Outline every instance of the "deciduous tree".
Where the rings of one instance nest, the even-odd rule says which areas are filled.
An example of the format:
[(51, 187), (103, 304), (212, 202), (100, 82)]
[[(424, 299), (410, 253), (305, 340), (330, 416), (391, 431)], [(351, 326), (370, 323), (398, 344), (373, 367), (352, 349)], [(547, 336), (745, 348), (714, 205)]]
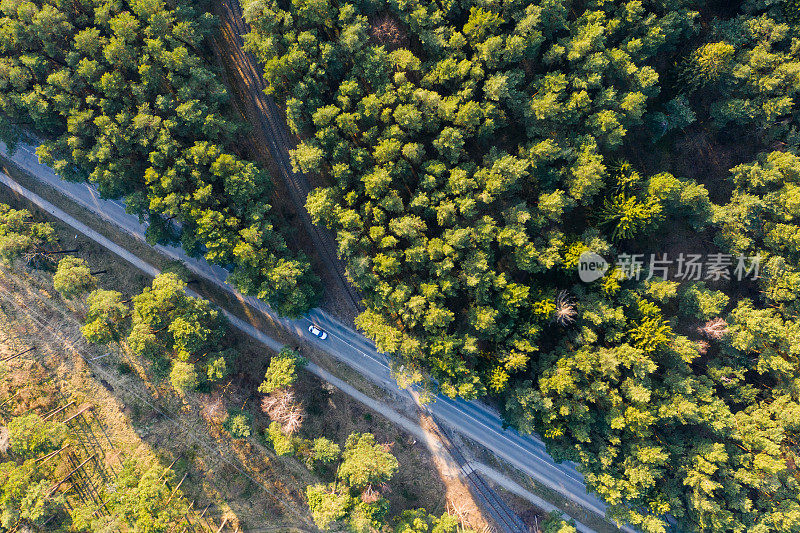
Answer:
[(87, 264), (84, 260), (73, 256), (66, 256), (59, 261), (53, 280), (54, 288), (66, 298), (74, 298), (92, 290), (96, 285), (96, 281)]

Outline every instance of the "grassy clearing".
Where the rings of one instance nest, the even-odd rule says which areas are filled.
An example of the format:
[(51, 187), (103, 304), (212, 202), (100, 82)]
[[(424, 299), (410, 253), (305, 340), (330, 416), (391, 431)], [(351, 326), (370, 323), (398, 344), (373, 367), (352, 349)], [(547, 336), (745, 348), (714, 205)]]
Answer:
[(112, 439), (127, 456), (134, 455), (142, 459), (155, 458), (165, 465), (172, 464), (179, 476), (189, 472), (189, 481), (182, 486), (189, 500), (196, 502), (196, 509), (211, 505), (217, 525), (228, 516), (232, 524), (247, 528), (260, 526), (312, 528), (299, 495), (300, 481), (286, 471), (265, 448), (255, 453), (242, 453), (249, 443), (231, 440), (206, 422), (200, 414), (156, 384), (143, 381), (138, 373), (132, 371), (129, 358), (119, 346), (106, 347), (89, 345), (82, 340), (76, 315), (82, 308), (65, 305), (49, 286), (45, 275), (0, 269), (0, 298), (5, 330), (11, 342), (37, 348), (29, 356), (13, 361), (17, 365), (36, 363), (45, 365), (68, 396), (80, 402), (92, 403), (112, 435)]

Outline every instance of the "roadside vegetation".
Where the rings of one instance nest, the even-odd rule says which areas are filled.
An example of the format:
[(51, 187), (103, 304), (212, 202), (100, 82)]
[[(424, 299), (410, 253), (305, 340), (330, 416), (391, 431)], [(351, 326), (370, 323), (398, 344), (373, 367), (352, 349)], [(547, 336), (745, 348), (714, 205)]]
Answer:
[[(499, 406), (510, 426), (543, 436), (553, 458), (577, 462), (589, 488), (609, 503), (609, 516), (643, 531), (797, 531), (800, 527), (800, 478), (797, 471), (800, 430), (800, 44), (800, 8), (795, 0), (462, 1), (366, 0), (356, 2), (243, 0), (250, 49), (262, 62), (269, 92), (284, 105), (289, 126), (302, 140), (292, 156), (296, 168), (324, 183), (306, 201), (312, 219), (336, 231), (340, 254), (366, 308), (355, 323), (396, 360), (399, 378), (457, 398), (487, 398)], [(226, 92), (201, 54), (214, 21), (186, 1), (4, 0), (0, 4), (0, 108), (6, 135), (27, 126), (46, 137), (38, 155), (66, 178), (88, 180), (150, 222), (151, 242), (175, 242), (232, 271), (231, 282), (293, 317), (313, 306), (317, 282), (305, 258), (290, 250), (282, 222), (269, 215), (269, 177), (234, 152), (242, 130), (226, 118)], [(84, 336), (92, 342), (125, 345), (145, 371), (184, 397), (219, 387), (237, 358), (223, 320), (208, 302), (185, 295), (185, 279), (166, 273), (137, 295), (97, 287), (88, 265), (67, 258), (54, 281), (65, 296), (85, 304)], [(381, 486), (397, 470), (388, 453), (360, 432), (334, 442), (300, 438), (293, 428), (303, 420), (293, 377), (302, 359), (286, 351), (269, 367), (262, 390), (270, 424), (256, 429), (257, 412), (227, 411), (219, 423), (233, 440), (265, 437), (277, 455), (294, 455), (322, 477), (304, 493), (317, 525), (346, 524), (352, 529), (385, 527)], [(52, 261), (49, 231), (18, 212), (0, 210), (0, 259), (39, 267)], [(599, 253), (612, 265), (595, 283), (580, 282), (578, 268), (583, 252)], [(716, 266), (690, 274), (688, 257)], [(437, 529), (442, 519), (425, 517), (414, 523)], [(366, 473), (353, 465), (370, 456)], [(552, 520), (554, 530), (572, 527)], [(629, 262), (642, 253), (640, 268)]]
[[(414, 519), (416, 531), (465, 531), (460, 519), (443, 510), (444, 502), (420, 497), (437, 491), (435, 478), (394, 479), (402, 460), (412, 472), (426, 462), (401, 433), (348, 405), (347, 400), (301, 372), (306, 360), (289, 347), (267, 359), (262, 350), (237, 339), (218, 310), (204, 299), (188, 295), (178, 267), (137, 288), (111, 265), (93, 274), (89, 262), (76, 255), (59, 254), (64, 236), (26, 211), (0, 204), (5, 217), (0, 233), (19, 244), (0, 264), (0, 321), (3, 325), (1, 375), (12, 381), (0, 388), (0, 434), (11, 450), (0, 458), (9, 485), (0, 485), (0, 501), (13, 526), (76, 531), (170, 531), (195, 522), (207, 504), (213, 509), (204, 519), (215, 525), (195, 526), (215, 532), (225, 521), (232, 530), (270, 523), (277, 527), (345, 527), (357, 531), (396, 528)], [(140, 458), (143, 443), (130, 436), (133, 428), (152, 448), (145, 462), (125, 461), (111, 443), (101, 465), (56, 485), (89, 455), (73, 457), (61, 448), (81, 445), (82, 435), (67, 411), (53, 420), (67, 420), (69, 424), (40, 422), (67, 399), (81, 407), (91, 404), (105, 416), (96, 423), (123, 431), (132, 454)], [(22, 380), (26, 374), (36, 384), (63, 383), (65, 387), (38, 401)], [(242, 367), (254, 368), (258, 354), (266, 361), (261, 385), (245, 378)], [(339, 493), (338, 506), (328, 508), (312, 495)], [(124, 292), (104, 288), (106, 272)], [(81, 254), (81, 244), (76, 238), (73, 253)], [(103, 476), (116, 479), (113, 490)], [(61, 364), (57, 371), (41, 365)], [(27, 342), (35, 343), (31, 349), (21, 348)], [(418, 506), (429, 506), (436, 516)]]
[[(2, 506), (0, 513), (0, 524), (6, 530), (27, 526), (51, 531), (60, 530), (59, 523), (68, 521), (71, 530), (164, 531), (190, 524), (189, 505), (179, 488), (173, 471), (155, 463), (149, 464), (128, 459), (118, 468), (120, 472), (110, 475), (111, 468), (97, 462), (86, 468), (86, 464), (97, 456), (84, 457), (87, 444), (81, 440), (82, 435), (70, 430), (65, 423), (47, 420), (36, 413), (12, 417), (8, 421), (8, 448), (5, 452), (6, 460), (0, 464), (0, 499)], [(114, 490), (110, 491), (102, 485), (102, 479), (107, 476), (113, 478)], [(60, 488), (66, 483), (77, 496), (69, 499)]]

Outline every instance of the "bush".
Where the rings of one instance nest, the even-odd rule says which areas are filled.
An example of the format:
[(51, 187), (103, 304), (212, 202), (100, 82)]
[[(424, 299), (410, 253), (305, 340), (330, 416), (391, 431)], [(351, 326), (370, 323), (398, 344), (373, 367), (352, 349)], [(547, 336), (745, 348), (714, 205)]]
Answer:
[(272, 446), (276, 454), (280, 456), (291, 455), (295, 453), (295, 447), (294, 442), (291, 436), (286, 435), (282, 432), (280, 424), (277, 422), (272, 422), (265, 432), (265, 436), (267, 440)]
[(238, 439), (243, 438), (248, 438), (251, 434), (251, 428), (252, 416), (248, 413), (242, 412), (228, 416), (223, 424), (223, 426), (231, 436)]
[(542, 529), (543, 533), (577, 533), (573, 519), (568, 522), (563, 519), (558, 511), (552, 511), (542, 523)]
[(334, 522), (344, 519), (353, 505), (354, 499), (346, 492), (340, 492), (332, 485), (317, 484), (308, 486), (306, 490), (306, 494), (309, 506), (315, 523), (320, 529), (325, 530)]
[(648, 280), (645, 284), (647, 294), (659, 302), (665, 302), (673, 298), (677, 295), (677, 291), (679, 284), (678, 282), (664, 280), (657, 278), (653, 278), (652, 280)]
[(196, 389), (199, 384), (199, 377), (194, 364), (181, 361), (175, 361), (170, 374), (170, 381), (173, 387), (179, 392), (184, 393)]
[(59, 261), (53, 280), (54, 288), (65, 298), (73, 298), (81, 295), (95, 288), (96, 282), (95, 278), (91, 274), (90, 269), (84, 260), (73, 256), (66, 256)]
[(387, 451), (383, 445), (377, 443), (373, 434), (367, 433), (362, 434), (353, 433), (347, 439), (343, 456), (343, 461), (338, 470), (338, 475), (340, 479), (351, 487), (358, 488), (371, 484), (380, 484), (388, 481), (398, 469), (398, 461), (392, 454)]
[(707, 320), (720, 314), (729, 301), (729, 297), (722, 292), (708, 289), (703, 281), (687, 285), (681, 292), (680, 297), (680, 311), (687, 316), (692, 316), (703, 320)]
[(87, 301), (89, 308), (85, 325), (80, 329), (88, 342), (103, 344), (119, 340), (126, 328), (126, 320), (129, 314), (128, 306), (122, 301), (122, 294), (116, 291), (96, 290), (89, 294)]
[(312, 452), (312, 456), (313, 460), (323, 463), (331, 463), (337, 460), (341, 454), (341, 450), (339, 445), (324, 437), (319, 437), (313, 441)]
[(663, 172), (650, 177), (647, 185), (648, 195), (658, 199), (663, 205), (666, 213), (679, 220), (684, 220), (696, 229), (701, 229), (711, 222), (713, 215), (713, 205), (710, 200), (708, 191), (703, 185), (691, 180), (677, 178), (669, 173)]
[(265, 374), (265, 378), (257, 390), (263, 393), (268, 394), (276, 390), (292, 386), (295, 382), (297, 378), (297, 369), (298, 365), (303, 365), (307, 363), (297, 352), (285, 346), (281, 351), (270, 360), (269, 366)]
[(218, 381), (227, 376), (229, 371), (226, 359), (224, 355), (219, 355), (219, 356), (209, 361), (206, 368), (207, 377), (209, 381)]
[(67, 428), (62, 422), (44, 421), (38, 414), (29, 414), (13, 418), (9, 424), (9, 437), (11, 448), (14, 454), (25, 460), (39, 457), (60, 448), (67, 436)]

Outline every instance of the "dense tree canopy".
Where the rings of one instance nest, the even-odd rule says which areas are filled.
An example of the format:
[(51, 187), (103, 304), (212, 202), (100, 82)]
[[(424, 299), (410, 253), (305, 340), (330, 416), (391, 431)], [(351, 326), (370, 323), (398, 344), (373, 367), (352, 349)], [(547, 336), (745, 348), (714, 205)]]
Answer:
[(51, 482), (46, 479), (48, 474), (53, 469), (45, 465), (38, 465), (35, 459), (29, 459), (21, 463), (12, 461), (0, 462), (0, 527), (9, 530), (21, 523), (40, 527), (60, 509), (63, 504), (63, 498), (58, 495), (54, 497), (48, 495)]
[[(88, 310), (82, 331), (87, 340), (96, 343), (106, 343), (123, 340), (131, 352), (152, 364), (155, 370), (169, 375), (170, 382), (176, 390), (183, 393), (192, 391), (200, 385), (222, 380), (228, 375), (237, 355), (230, 345), (228, 320), (209, 301), (187, 295), (185, 282), (176, 273), (162, 273), (155, 278), (150, 286), (131, 298), (132, 307), (118, 291), (96, 289), (86, 297)], [(68, 268), (85, 268), (84, 264), (75, 265), (62, 261), (56, 274)]]
[(62, 423), (43, 420), (38, 414), (30, 414), (16, 417), (9, 422), (9, 437), (11, 450), (15, 456), (23, 460), (34, 459), (60, 448), (67, 437), (67, 429)]
[[(335, 524), (346, 524), (348, 531), (363, 532), (386, 530), (389, 502), (381, 492), (399, 468), (398, 461), (389, 451), (389, 446), (376, 443), (375, 435), (368, 433), (353, 433), (348, 436), (336, 474), (336, 482), (311, 485), (306, 488), (306, 497), (316, 525), (323, 530), (330, 528)], [(340, 447), (324, 438), (313, 441), (313, 459), (317, 461), (332, 462), (339, 459)], [(447, 525), (456, 526), (457, 522), (451, 516), (442, 517), (441, 521), (426, 514), (421, 508), (418, 514), (437, 524), (442, 524), (442, 532), (447, 531)]]
[[(576, 12), (560, 1), (538, 5), (512, 2), (499, 7), (457, 1), (446, 5), (420, 2), (343, 4), (325, 4), (326, 16), (302, 8), (287, 15), (276, 1), (248, 2), (246, 14), (255, 26), (250, 42), (263, 59), (270, 89), (286, 99), (291, 125), (301, 134), (310, 133), (295, 153), (295, 166), (305, 171), (323, 171), (334, 183), (309, 197), (308, 208), (315, 219), (335, 228), (350, 277), (366, 296), (368, 308), (357, 322), (384, 350), (396, 354), (409, 369), (420, 368), (431, 374), (448, 394), (472, 397), (503, 388), (509, 374), (525, 368), (551, 318), (546, 301), (551, 296), (534, 281), (539, 275), (573, 269), (575, 255), (583, 247), (608, 248), (595, 232), (566, 233), (565, 221), (598, 202), (608, 174), (602, 149), (619, 147), (627, 129), (641, 122), (647, 103), (659, 93), (657, 72), (646, 63), (656, 54), (670, 52), (678, 40), (689, 34), (697, 13), (671, 3), (590, 4)], [(370, 19), (382, 20), (393, 39), (371, 34)], [(638, 209), (634, 199), (621, 194), (609, 207)]]
[(74, 2), (63, 0), (11, 0), (0, 3), (0, 119), (33, 128), (47, 137), (38, 150), (39, 157), (65, 178), (93, 182), (105, 197), (125, 197), (127, 209), (149, 220), (149, 240), (163, 242), (178, 239), (190, 253), (203, 253), (207, 259), (233, 270), (231, 280), (243, 291), (267, 300), (281, 313), (295, 315), (308, 309), (314, 301), (314, 277), (306, 260), (290, 251), (269, 210), (270, 181), (265, 172), (234, 154), (231, 147), (242, 134), (226, 116), (227, 92), (201, 52), (215, 23), (189, 2), (89, 0)]
[[(665, 532), (667, 515), (683, 531), (796, 531), (800, 526), (797, 443), (800, 408), (798, 353), (800, 274), (798, 217), (800, 50), (796, 2), (543, 1), (355, 2), (245, 0), (245, 17), (253, 24), (248, 46), (263, 60), (269, 91), (285, 104), (290, 127), (303, 139), (292, 157), (298, 170), (317, 173), (326, 185), (309, 195), (307, 207), (314, 219), (334, 229), (350, 278), (365, 297), (365, 309), (356, 323), (394, 358), (404, 382), (422, 381), (453, 397), (497, 396), (509, 424), (544, 437), (554, 457), (578, 462), (589, 487), (609, 503), (609, 514), (647, 532)], [(584, 284), (578, 276), (579, 257), (588, 250), (605, 257), (613, 265), (600, 280)]]
[[(680, 530), (771, 532), (800, 530), (800, 487), (796, 470), (800, 427), (800, 39), (797, 1), (605, 0), (306, 1), (244, 0), (249, 47), (262, 61), (269, 91), (284, 104), (291, 129), (303, 140), (292, 154), (294, 166), (325, 183), (306, 200), (312, 219), (333, 229), (349, 276), (366, 300), (357, 323), (396, 363), (400, 378), (466, 398), (494, 395), (510, 425), (543, 436), (553, 457), (578, 462), (588, 486), (609, 504), (609, 515), (649, 533), (665, 532), (668, 518)], [(198, 52), (211, 28), (210, 19), (183, 2), (84, 0), (6, 0), (0, 3), (0, 110), (15, 123), (28, 123), (47, 136), (39, 155), (67, 178), (92, 180), (106, 196), (124, 196), (131, 210), (149, 218), (152, 241), (180, 239), (185, 247), (233, 270), (231, 279), (244, 291), (268, 300), (282, 313), (298, 314), (313, 301), (308, 263), (291, 253), (268, 210), (268, 178), (231, 148), (240, 131), (225, 118), (225, 92)], [(133, 300), (133, 311), (116, 291), (96, 290), (89, 295), (85, 336), (96, 343), (123, 339), (140, 356), (171, 359), (171, 381), (181, 391), (225, 374), (224, 333), (217, 310), (185, 295), (183, 282), (166, 274)], [(368, 492), (396, 472), (397, 461), (369, 435), (353, 435), (344, 448), (336, 482), (308, 487), (308, 501), (320, 528), (342, 521), (358, 531), (381, 523), (386, 499)], [(50, 241), (53, 232), (21, 212), (0, 209), (0, 260), (9, 261)], [(276, 357), (262, 388), (277, 403), (294, 380), (295, 359)], [(613, 266), (595, 282), (582, 281), (577, 270), (585, 251), (605, 257)], [(294, 453), (299, 443), (276, 421), (267, 432), (276, 451)], [(35, 469), (22, 467), (18, 486), (36, 487)], [(316, 449), (301, 443), (326, 461), (338, 455), (327, 442)], [(408, 517), (411, 530), (432, 524), (427, 517)], [(250, 426), (230, 419), (231, 434)]]
[(183, 391), (192, 390), (203, 381), (216, 381), (226, 376), (234, 354), (225, 348), (224, 341), (229, 326), (223, 315), (206, 300), (189, 296), (185, 293), (186, 283), (173, 273), (164, 273), (154, 279), (152, 285), (134, 297), (130, 332), (127, 338), (127, 343), (134, 353), (157, 363), (172, 360), (170, 379), (177, 390)]

